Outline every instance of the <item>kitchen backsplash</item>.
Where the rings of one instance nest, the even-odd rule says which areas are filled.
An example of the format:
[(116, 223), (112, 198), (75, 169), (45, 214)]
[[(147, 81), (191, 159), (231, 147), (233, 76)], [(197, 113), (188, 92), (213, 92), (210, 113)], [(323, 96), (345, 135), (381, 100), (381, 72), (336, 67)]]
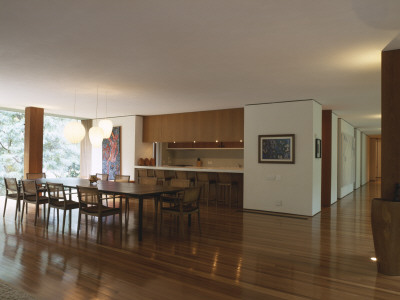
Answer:
[(179, 150), (167, 150), (163, 146), (162, 157), (162, 165), (185, 165), (196, 166), (197, 157), (198, 159), (199, 157), (202, 162), (203, 167), (243, 167), (243, 149), (220, 149), (216, 150), (210, 149), (205, 150), (201, 149)]

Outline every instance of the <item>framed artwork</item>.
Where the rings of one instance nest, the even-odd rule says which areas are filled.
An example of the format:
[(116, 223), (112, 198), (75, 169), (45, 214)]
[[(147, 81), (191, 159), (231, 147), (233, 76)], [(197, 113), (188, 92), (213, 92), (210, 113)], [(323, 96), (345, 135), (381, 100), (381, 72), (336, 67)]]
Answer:
[(321, 139), (316, 139), (315, 142), (315, 158), (321, 158), (322, 156), (322, 144)]
[(108, 139), (103, 139), (102, 146), (102, 174), (109, 174), (109, 180), (114, 180), (116, 174), (120, 174), (121, 170), (121, 131), (121, 127), (113, 127), (111, 135)]
[(295, 164), (295, 134), (286, 134), (284, 135), (259, 135), (258, 148), (258, 163), (282, 163)]

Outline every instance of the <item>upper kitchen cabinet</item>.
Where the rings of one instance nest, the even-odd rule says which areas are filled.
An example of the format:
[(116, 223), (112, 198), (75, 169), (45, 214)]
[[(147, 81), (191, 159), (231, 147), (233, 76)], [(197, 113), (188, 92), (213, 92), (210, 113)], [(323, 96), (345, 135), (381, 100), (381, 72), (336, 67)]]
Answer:
[(221, 141), (239, 141), (243, 140), (244, 130), (244, 108), (238, 108), (232, 109), (208, 111), (161, 115), (147, 116), (143, 117), (143, 142), (182, 142), (205, 141), (210, 142)]

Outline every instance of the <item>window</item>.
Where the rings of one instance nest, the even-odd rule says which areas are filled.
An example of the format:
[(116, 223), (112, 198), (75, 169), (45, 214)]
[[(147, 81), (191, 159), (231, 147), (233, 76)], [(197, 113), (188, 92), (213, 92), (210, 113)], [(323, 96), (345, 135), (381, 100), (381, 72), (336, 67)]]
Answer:
[(66, 124), (72, 120), (70, 119), (51, 116), (44, 116), (43, 150), (43, 170), (48, 178), (55, 177), (79, 177), (80, 173), (80, 144), (72, 144), (67, 141), (64, 136), (63, 131)]

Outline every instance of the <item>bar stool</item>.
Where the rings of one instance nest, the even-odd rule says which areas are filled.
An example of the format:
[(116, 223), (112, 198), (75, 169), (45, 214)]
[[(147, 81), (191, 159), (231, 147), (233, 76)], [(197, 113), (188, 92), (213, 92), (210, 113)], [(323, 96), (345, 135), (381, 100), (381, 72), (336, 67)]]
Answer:
[(196, 186), (201, 188), (200, 189), (200, 199), (206, 201), (208, 207), (209, 200), (210, 201), (215, 200), (217, 203), (216, 198), (213, 197), (213, 200), (211, 197), (211, 187), (214, 186), (214, 192), (216, 189), (216, 181), (211, 178), (210, 179), (209, 173), (203, 172), (197, 172), (196, 177), (197, 177)]
[(221, 201), (225, 204), (227, 201), (230, 209), (232, 205), (232, 189), (235, 188), (236, 192), (236, 198), (235, 196), (236, 204), (237, 207), (238, 203), (238, 183), (233, 181), (232, 182), (232, 178), (231, 174), (227, 173), (218, 173), (217, 192), (217, 198), (216, 202)]

